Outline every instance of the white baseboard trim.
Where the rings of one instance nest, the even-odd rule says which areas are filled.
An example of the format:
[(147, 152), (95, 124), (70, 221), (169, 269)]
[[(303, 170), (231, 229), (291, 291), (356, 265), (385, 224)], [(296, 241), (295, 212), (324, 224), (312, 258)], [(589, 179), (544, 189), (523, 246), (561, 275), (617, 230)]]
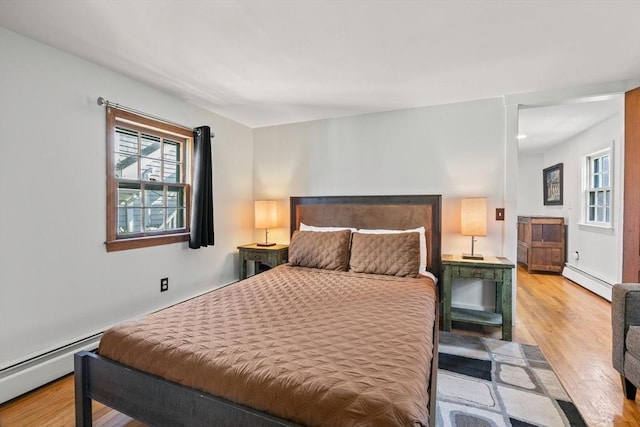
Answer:
[[(41, 354), (33, 354), (25, 356), (25, 359), (9, 362), (9, 366), (0, 368), (0, 404), (10, 400), (68, 374), (74, 371), (74, 362), (73, 355), (81, 350), (91, 351), (97, 349), (103, 331), (95, 331), (89, 337), (81, 338), (70, 343), (59, 343), (61, 347), (50, 350), (46, 350)], [(236, 282), (235, 281), (199, 292), (190, 297), (175, 302), (151, 311), (148, 314), (207, 293), (214, 289), (220, 288)]]
[(74, 362), (73, 355), (78, 352), (84, 350), (90, 351), (96, 349), (102, 334), (97, 334), (45, 354), (4, 369), (0, 373), (0, 404), (12, 399), (61, 377), (74, 371)]
[(574, 266), (567, 264), (566, 263), (562, 273), (564, 277), (572, 281), (609, 301), (612, 299), (612, 289), (613, 285), (582, 270)]

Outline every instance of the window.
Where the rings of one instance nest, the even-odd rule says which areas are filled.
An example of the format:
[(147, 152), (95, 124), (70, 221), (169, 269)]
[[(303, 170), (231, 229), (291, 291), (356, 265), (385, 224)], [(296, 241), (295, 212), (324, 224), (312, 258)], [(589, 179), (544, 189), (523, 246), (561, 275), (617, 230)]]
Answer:
[(191, 131), (108, 106), (107, 116), (107, 250), (111, 251), (158, 245), (188, 240), (190, 212), (190, 152), (193, 136)]
[(611, 226), (611, 211), (612, 207), (611, 186), (612, 169), (611, 158), (611, 149), (607, 149), (587, 156), (586, 161), (586, 192), (585, 197), (586, 212), (585, 216), (587, 224), (602, 226)]

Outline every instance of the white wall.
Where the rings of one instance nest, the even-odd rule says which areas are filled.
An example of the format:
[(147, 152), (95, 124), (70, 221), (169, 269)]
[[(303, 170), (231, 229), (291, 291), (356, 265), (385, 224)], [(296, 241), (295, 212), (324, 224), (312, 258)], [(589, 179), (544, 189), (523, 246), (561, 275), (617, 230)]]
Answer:
[[(564, 217), (567, 225), (567, 264), (585, 274), (579, 275), (569, 272), (571, 279), (610, 300), (610, 289), (601, 291), (592, 287), (599, 281), (611, 284), (621, 281), (622, 219), (623, 215), (622, 202), (624, 105), (622, 96), (620, 101), (620, 113), (553, 147), (541, 154), (521, 154), (519, 159), (520, 171), (518, 179), (520, 191), (518, 198), (518, 215), (543, 215)], [(582, 225), (583, 165), (586, 156), (611, 145), (613, 141), (613, 160), (614, 168), (613, 185), (613, 228), (608, 230)], [(542, 198), (542, 169), (563, 162), (564, 190), (562, 206), (544, 206)], [(573, 255), (578, 250), (580, 257), (577, 261)]]
[[(574, 266), (587, 273), (612, 285), (621, 280), (622, 263), (621, 250), (623, 212), (622, 208), (623, 156), (622, 133), (624, 128), (623, 107), (621, 102), (620, 113), (600, 124), (591, 128), (544, 154), (544, 163), (546, 167), (560, 162), (564, 163), (565, 188), (564, 203), (561, 210), (557, 211), (557, 216), (564, 216), (568, 222), (567, 263)], [(614, 148), (613, 157), (614, 172), (613, 181), (613, 229), (607, 230), (581, 225), (583, 218), (582, 208), (583, 164), (587, 155), (610, 146), (612, 143)], [(547, 206), (543, 210), (545, 215), (551, 210), (555, 216), (556, 211)], [(576, 250), (580, 253), (580, 259), (576, 261), (573, 255)]]
[(539, 215), (543, 215), (544, 207), (543, 203), (542, 174), (544, 158), (542, 153), (521, 152), (518, 157), (518, 164), (519, 168), (518, 177), (518, 185), (517, 208), (518, 215), (528, 216)]
[[(270, 241), (288, 242), (288, 196), (419, 194), (443, 194), (442, 237), (443, 253), (459, 253), (470, 250), (470, 238), (459, 235), (460, 198), (468, 196), (486, 196), (488, 200), (488, 236), (478, 238), (476, 251), (489, 255), (503, 255), (503, 235), (505, 226), (515, 228), (515, 219), (512, 225), (494, 221), (495, 207), (504, 207), (505, 175), (505, 125), (504, 106), (500, 98), (478, 101), (268, 127), (254, 129), (254, 197), (280, 200), (281, 228), (271, 231)], [(480, 283), (464, 281), (454, 284), (454, 306), (493, 307), (493, 285), (486, 284), (484, 293)], [(264, 239), (262, 231), (256, 231), (254, 239)]]
[[(136, 81), (0, 28), (0, 204), (0, 369), (52, 348), (102, 330), (113, 323), (172, 304), (217, 286), (237, 280), (237, 245), (252, 241), (253, 142), (251, 129), (193, 106)], [(216, 136), (213, 142), (214, 190), (216, 243), (214, 247), (190, 250), (186, 243), (108, 253), (105, 248), (105, 110), (96, 105), (97, 96), (189, 126), (210, 125)], [(169, 291), (159, 294), (160, 277), (170, 277)]]

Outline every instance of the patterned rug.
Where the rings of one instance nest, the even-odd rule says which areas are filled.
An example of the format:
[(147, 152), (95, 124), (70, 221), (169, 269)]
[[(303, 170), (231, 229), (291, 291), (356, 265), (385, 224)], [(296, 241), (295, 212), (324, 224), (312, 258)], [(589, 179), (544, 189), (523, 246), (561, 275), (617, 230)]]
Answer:
[(538, 347), (493, 339), (473, 337), (440, 332), (437, 389), (437, 427), (456, 427), (549, 426), (587, 426)]

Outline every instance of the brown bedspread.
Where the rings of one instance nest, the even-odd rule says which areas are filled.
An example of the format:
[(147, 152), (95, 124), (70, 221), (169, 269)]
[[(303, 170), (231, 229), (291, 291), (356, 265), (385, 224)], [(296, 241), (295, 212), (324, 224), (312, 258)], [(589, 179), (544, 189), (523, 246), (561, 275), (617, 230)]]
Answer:
[(99, 354), (122, 363), (165, 378), (305, 425), (358, 426), (403, 426), (428, 425), (428, 388), (433, 347), (432, 334), (435, 310), (435, 291), (433, 281), (423, 277), (414, 279), (321, 270), (284, 265), (238, 283), (222, 288), (140, 319), (121, 324), (106, 331), (100, 343)]

